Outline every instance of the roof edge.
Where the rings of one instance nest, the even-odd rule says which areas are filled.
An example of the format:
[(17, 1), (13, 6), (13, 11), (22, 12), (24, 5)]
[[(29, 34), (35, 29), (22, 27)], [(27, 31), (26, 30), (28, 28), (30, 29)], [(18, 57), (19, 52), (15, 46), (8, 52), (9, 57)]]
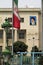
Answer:
[[(41, 13), (41, 8), (20, 8), (17, 10), (22, 11), (40, 11)], [(12, 13), (12, 8), (0, 8), (0, 11), (4, 11), (2, 12), (7, 11), (11, 11)]]

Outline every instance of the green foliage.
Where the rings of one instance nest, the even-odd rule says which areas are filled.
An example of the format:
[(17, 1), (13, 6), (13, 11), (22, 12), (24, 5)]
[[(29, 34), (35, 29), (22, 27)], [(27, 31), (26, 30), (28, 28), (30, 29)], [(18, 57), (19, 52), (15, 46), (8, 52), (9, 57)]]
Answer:
[(39, 52), (39, 50), (37, 46), (36, 46), (32, 47), (31, 53), (32, 52)]
[(4, 28), (7, 28), (12, 27), (12, 23), (11, 25), (10, 23), (7, 18), (6, 20), (5, 18), (5, 22), (1, 25), (3, 29)]
[(1, 53), (4, 55), (11, 55), (11, 54), (10, 50), (6, 47), (6, 49)]
[(10, 65), (7, 61), (5, 64), (6, 65)]
[(42, 55), (39, 59), (39, 65), (43, 65), (43, 57)]
[[(36, 46), (32, 47), (32, 48), (31, 52), (41, 52), (41, 50), (39, 50), (37, 46)], [(41, 54), (37, 54), (37, 53), (33, 56), (37, 57), (42, 55)], [(33, 54), (31, 54), (31, 55), (32, 55)]]
[(13, 47), (14, 45), (13, 50), (15, 53), (18, 52), (26, 52), (28, 47), (25, 43), (21, 41), (16, 41), (18, 42), (14, 42)]

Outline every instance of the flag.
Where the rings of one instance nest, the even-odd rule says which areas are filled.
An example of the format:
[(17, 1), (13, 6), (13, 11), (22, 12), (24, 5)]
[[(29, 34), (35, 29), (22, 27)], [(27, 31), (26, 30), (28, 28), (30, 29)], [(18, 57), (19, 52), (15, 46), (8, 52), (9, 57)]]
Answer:
[(13, 0), (14, 2), (13, 1), (14, 5), (13, 17), (13, 27), (18, 28), (16, 29), (20, 29), (20, 19), (18, 9), (18, 0)]

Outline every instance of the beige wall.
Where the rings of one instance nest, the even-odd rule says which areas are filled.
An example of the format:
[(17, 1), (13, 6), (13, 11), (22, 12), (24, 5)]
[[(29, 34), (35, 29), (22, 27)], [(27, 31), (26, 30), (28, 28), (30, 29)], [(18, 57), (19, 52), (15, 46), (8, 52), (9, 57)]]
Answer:
[(8, 12), (4, 11), (6, 12), (0, 12), (0, 26), (1, 28), (1, 24), (4, 22), (5, 22), (5, 18), (8, 17), (6, 18), (11, 17), (12, 17), (12, 12)]
[[(32, 48), (34, 43), (34, 47), (36, 45), (38, 48), (40, 46), (39, 43), (40, 42), (39, 37), (39, 30), (40, 32), (39, 25), (40, 25), (39, 22), (40, 22), (39, 19), (40, 21), (39, 14), (40, 16), (39, 12), (36, 12), (32, 11), (34, 12), (27, 11), (29, 12), (25, 11), (26, 12), (20, 12), (20, 17), (23, 18), (24, 18), (24, 23), (21, 23), (21, 29), (26, 29), (26, 43), (28, 46), (28, 48), (29, 52)], [(30, 16), (36, 16), (36, 20), (37, 24), (36, 26), (31, 26), (30, 23)], [(33, 36), (35, 39), (33, 41)]]

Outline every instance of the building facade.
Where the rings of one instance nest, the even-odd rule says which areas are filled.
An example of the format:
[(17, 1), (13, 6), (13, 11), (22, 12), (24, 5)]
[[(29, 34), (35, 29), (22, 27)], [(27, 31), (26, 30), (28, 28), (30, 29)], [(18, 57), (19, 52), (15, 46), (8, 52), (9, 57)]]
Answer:
[[(14, 28), (14, 42), (17, 41), (22, 41), (26, 44), (28, 45), (28, 51), (30, 52), (33, 46), (37, 46), (40, 50), (41, 48), (41, 24), (42, 26), (41, 21), (41, 9), (39, 8), (20, 8), (19, 10), (19, 14), (21, 19), (20, 26), (20, 30), (18, 30)], [(0, 51), (5, 49), (6, 43), (6, 37), (5, 28), (4, 30), (1, 26), (4, 22), (5, 22), (6, 16), (11, 24), (12, 24), (12, 9), (6, 8), (1, 8), (0, 10)], [(11, 49), (12, 43), (12, 28), (11, 28), (8, 35), (8, 44), (10, 49)]]

